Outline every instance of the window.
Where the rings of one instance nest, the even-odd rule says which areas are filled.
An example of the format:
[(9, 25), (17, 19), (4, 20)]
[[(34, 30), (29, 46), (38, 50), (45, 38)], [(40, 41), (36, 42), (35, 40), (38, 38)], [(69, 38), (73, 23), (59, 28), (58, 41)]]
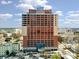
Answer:
[(37, 34), (41, 33), (40, 32), (40, 30), (37, 30)]
[(26, 26), (26, 24), (22, 24), (22, 26)]
[(26, 14), (24, 14), (23, 13), (22, 18), (26, 18)]
[(52, 47), (53, 45), (53, 40), (28, 40), (28, 47), (35, 47), (37, 45), (35, 44), (42, 43), (40, 44), (45, 44), (46, 47)]
[(50, 35), (48, 35), (48, 39), (50, 39)]

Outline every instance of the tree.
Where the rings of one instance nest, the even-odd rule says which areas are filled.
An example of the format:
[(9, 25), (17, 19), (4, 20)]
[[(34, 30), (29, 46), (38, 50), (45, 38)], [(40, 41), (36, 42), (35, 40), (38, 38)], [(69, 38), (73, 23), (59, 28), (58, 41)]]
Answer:
[(21, 34), (19, 34), (13, 33), (12, 36), (14, 39), (20, 38), (21, 36)]
[(63, 39), (62, 37), (59, 37), (59, 42), (62, 43)]
[(9, 56), (10, 52), (9, 54), (9, 50), (6, 50), (6, 55)]
[(6, 40), (4, 41), (8, 42), (12, 39), (10, 38), (6, 38)]
[(10, 55), (11, 56), (16, 56), (16, 52), (12, 51)]
[(26, 53), (26, 50), (23, 50), (23, 53)]
[(56, 54), (55, 54), (51, 56), (51, 59), (60, 59), (60, 56)]
[(3, 33), (3, 37), (7, 37), (7, 34), (5, 33)]

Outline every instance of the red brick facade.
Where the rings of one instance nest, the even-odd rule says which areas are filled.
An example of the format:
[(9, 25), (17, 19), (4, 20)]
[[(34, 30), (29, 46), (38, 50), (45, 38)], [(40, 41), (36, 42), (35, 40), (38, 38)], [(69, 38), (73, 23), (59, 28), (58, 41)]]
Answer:
[[(26, 16), (24, 14), (23, 17), (22, 17), (23, 19), (22, 20), (26, 21), (26, 22), (24, 22), (25, 25), (22, 26), (27, 26), (27, 36), (25, 35), (25, 36), (23, 36), (23, 45), (24, 47), (35, 47), (36, 46), (36, 44), (41, 43), (45, 44), (46, 47), (57, 47), (58, 46), (58, 36), (54, 36), (54, 34), (53, 35), (54, 31), (53, 30), (54, 30), (54, 25), (53, 24), (54, 23), (54, 15), (52, 14), (51, 10), (42, 10), (42, 12), (44, 12), (44, 14), (40, 14), (40, 12), (39, 13), (37, 13), (38, 11), (37, 10), (29, 10), (29, 14), (26, 14)], [(37, 13), (37, 14), (36, 13)]]

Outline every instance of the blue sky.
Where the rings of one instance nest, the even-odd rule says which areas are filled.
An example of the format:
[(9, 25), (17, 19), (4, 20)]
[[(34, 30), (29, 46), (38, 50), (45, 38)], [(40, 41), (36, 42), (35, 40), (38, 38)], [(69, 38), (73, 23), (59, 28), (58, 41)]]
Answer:
[(79, 6), (78, 8), (79, 4), (79, 0), (0, 0), (0, 28), (4, 28), (7, 27), (5, 28), (9, 27), (7, 28), (14, 27), (21, 27), (21, 14), (24, 13), (28, 12), (28, 9), (35, 9), (35, 7), (41, 6), (45, 8), (43, 9), (52, 9), (52, 13), (53, 12), (59, 15), (58, 24), (59, 27), (64, 27), (71, 28), (69, 27), (74, 28), (79, 28)]

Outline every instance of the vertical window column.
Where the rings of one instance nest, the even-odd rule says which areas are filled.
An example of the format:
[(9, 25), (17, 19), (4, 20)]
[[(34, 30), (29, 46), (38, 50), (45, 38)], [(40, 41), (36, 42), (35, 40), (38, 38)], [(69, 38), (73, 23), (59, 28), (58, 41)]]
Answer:
[(45, 39), (46, 41), (45, 36), (45, 27), (46, 29), (45, 24), (45, 14), (44, 16), (44, 20), (43, 18), (44, 24), (44, 45), (45, 43)]
[(31, 24), (32, 18), (31, 20), (31, 15), (28, 17), (30, 17), (29, 21), (30, 25), (29, 24), (30, 28), (30, 41), (31, 39)]
[(37, 25), (37, 14), (36, 16), (36, 23), (35, 28), (34, 28), (36, 33), (35, 34), (35, 39), (37, 39), (37, 30), (36, 32), (37, 28), (36, 29)]
[(41, 19), (42, 19), (40, 15), (40, 27), (39, 25), (40, 29), (40, 40), (39, 38), (41, 44)]
[[(50, 34), (49, 37), (50, 37), (49, 41), (51, 41), (51, 16), (49, 15), (48, 14), (49, 18), (49, 30), (50, 28), (49, 33)], [(51, 42), (50, 45), (51, 47)]]

